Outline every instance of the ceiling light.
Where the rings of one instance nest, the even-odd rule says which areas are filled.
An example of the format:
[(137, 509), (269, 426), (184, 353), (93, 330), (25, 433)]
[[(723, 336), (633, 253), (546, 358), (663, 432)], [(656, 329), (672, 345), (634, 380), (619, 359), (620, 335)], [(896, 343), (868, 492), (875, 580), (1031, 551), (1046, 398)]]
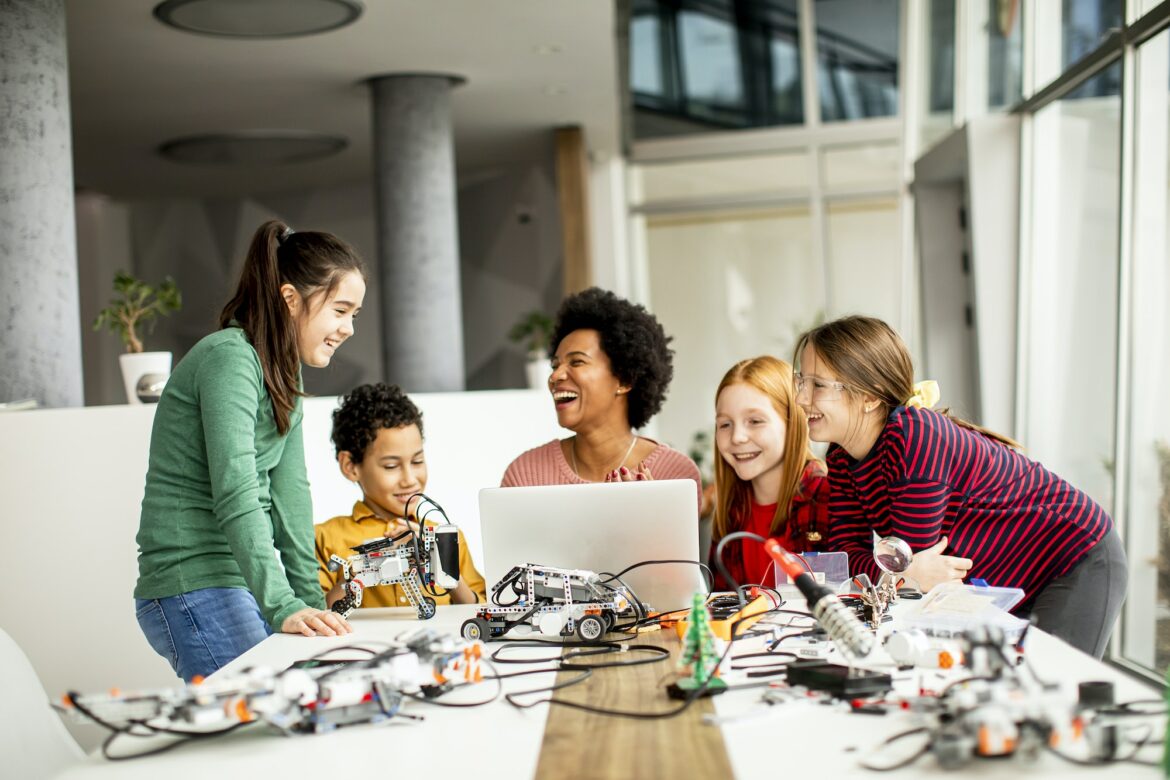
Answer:
[(185, 137), (172, 140), (159, 146), (158, 151), (162, 156), (180, 163), (201, 165), (267, 166), (305, 162), (336, 154), (349, 146), (345, 137), (298, 131), (248, 131)]
[(162, 22), (183, 31), (216, 36), (251, 38), (281, 38), (315, 34), (343, 27), (357, 19), (364, 9), (358, 0), (166, 0), (155, 7), (153, 13)]
[(533, 53), (540, 55), (552, 55), (562, 53), (562, 46), (555, 44), (540, 44), (533, 47)]

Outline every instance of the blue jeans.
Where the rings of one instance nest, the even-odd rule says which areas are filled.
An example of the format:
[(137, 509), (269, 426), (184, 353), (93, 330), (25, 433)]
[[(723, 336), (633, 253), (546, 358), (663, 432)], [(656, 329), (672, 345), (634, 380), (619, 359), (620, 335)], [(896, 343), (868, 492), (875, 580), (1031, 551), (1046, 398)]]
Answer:
[(159, 599), (135, 599), (136, 615), (139, 624), (152, 648), (167, 660), (182, 679), (189, 681), (196, 675), (208, 676), (272, 634), (256, 603), (251, 591), (234, 588), (208, 588)]

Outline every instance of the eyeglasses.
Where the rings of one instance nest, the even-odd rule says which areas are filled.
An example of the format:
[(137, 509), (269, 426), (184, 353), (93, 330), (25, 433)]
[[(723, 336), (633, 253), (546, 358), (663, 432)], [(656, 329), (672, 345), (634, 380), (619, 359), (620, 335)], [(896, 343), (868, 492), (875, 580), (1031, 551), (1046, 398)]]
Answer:
[(815, 376), (808, 376), (797, 373), (794, 377), (796, 391), (798, 395), (808, 389), (814, 401), (826, 401), (837, 400), (843, 391), (847, 389), (847, 385), (841, 382), (822, 379)]

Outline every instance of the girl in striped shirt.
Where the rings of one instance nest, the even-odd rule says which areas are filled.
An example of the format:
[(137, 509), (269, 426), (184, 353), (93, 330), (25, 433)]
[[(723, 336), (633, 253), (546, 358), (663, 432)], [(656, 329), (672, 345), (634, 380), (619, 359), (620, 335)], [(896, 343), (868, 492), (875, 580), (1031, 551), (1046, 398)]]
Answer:
[(1125, 593), (1128, 564), (1110, 516), (1092, 499), (1020, 452), (1013, 440), (928, 408), (937, 398), (937, 386), (926, 382), (914, 387), (912, 362), (905, 344), (885, 322), (868, 317), (845, 317), (810, 330), (797, 341), (796, 399), (807, 415), (811, 439), (831, 443), (827, 457), (831, 487), (829, 548), (848, 552), (853, 573), (879, 574), (872, 555), (872, 534), (901, 536), (916, 551), (908, 574), (926, 590), (941, 582), (979, 577), (992, 585), (1021, 588), (1026, 593), (1016, 613), (1030, 614), (1036, 626), (1099, 658), (1103, 653)]
[[(791, 365), (774, 357), (764, 356), (738, 362), (724, 376), (717, 390), (715, 443), (720, 457), (716, 461), (716, 503), (712, 534), (712, 557), (721, 538), (734, 531), (746, 531), (778, 539), (786, 549), (796, 552), (822, 549), (827, 535), (829, 487), (824, 464), (811, 454), (805, 416), (794, 400)], [(771, 558), (756, 541), (735, 540), (725, 545), (722, 561), (737, 584), (768, 584), (772, 570)], [(719, 574), (716, 578), (716, 589), (728, 589), (732, 586)]]

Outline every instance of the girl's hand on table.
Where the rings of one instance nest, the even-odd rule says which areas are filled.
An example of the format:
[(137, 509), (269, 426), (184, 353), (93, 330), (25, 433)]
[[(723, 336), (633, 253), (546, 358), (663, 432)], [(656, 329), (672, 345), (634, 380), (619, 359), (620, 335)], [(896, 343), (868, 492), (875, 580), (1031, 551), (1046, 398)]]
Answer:
[(320, 610), (313, 608), (306, 608), (293, 613), (284, 620), (281, 627), (281, 633), (298, 634), (310, 637), (319, 635), (326, 636), (337, 636), (352, 633), (352, 628), (345, 619), (338, 614), (328, 610)]

